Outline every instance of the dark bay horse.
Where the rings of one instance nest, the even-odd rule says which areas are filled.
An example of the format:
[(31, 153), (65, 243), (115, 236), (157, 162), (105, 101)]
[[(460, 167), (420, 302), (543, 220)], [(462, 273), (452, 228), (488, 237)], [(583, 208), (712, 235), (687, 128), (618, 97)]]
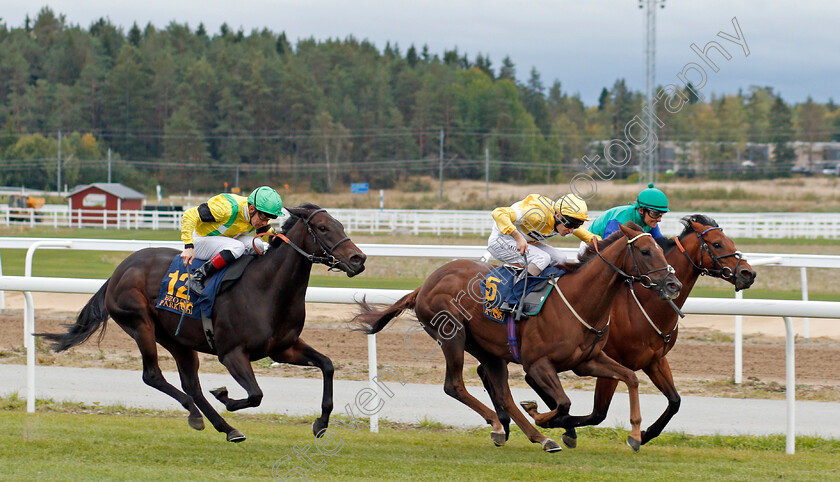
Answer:
[[(669, 401), (664, 413), (646, 430), (642, 432), (642, 445), (658, 436), (680, 407), (680, 400), (666, 356), (676, 343), (678, 332), (678, 314), (667, 303), (660, 300), (647, 290), (635, 290), (628, 284), (617, 293), (611, 309), (612, 324), (604, 352), (613, 359), (633, 371), (642, 370)], [(682, 307), (700, 275), (707, 275), (726, 280), (738, 290), (748, 289), (753, 283), (757, 274), (738, 252), (732, 240), (726, 236), (714, 220), (701, 214), (684, 217), (681, 221), (686, 229), (677, 237), (658, 240), (664, 251), (668, 262), (674, 267), (683, 288), (680, 294), (674, 301), (678, 307)], [(596, 382), (593, 412), (585, 416), (564, 416), (554, 417), (536, 412), (536, 402), (523, 402), (522, 405), (540, 427), (563, 427), (568, 428), (562, 439), (571, 448), (577, 443), (574, 427), (600, 424), (605, 419), (618, 382), (600, 377)], [(526, 376), (526, 380), (533, 387), (550, 408), (555, 409), (559, 401), (545, 396), (534, 381)], [(566, 406), (561, 410), (568, 414), (569, 399), (564, 396), (559, 403)]]
[[(663, 299), (674, 298), (681, 288), (661, 249), (647, 233), (628, 223), (605, 244), (597, 259), (569, 268), (572, 272), (560, 278), (540, 313), (517, 325), (517, 336), (521, 346), (520, 359), (524, 369), (547, 394), (562, 390), (556, 373), (567, 370), (583, 375), (618, 379), (627, 384), (631, 399), (631, 434), (627, 441), (637, 450), (641, 437), (637, 378), (633, 372), (609, 358), (602, 350), (609, 321), (608, 312), (614, 296), (626, 278), (643, 279), (650, 286), (655, 286)], [(561, 450), (559, 445), (539, 432), (516, 406), (509, 390), (507, 364), (515, 361), (509, 350), (506, 327), (485, 318), (482, 307), (484, 296), (479, 287), (480, 282), (493, 266), (475, 261), (457, 260), (446, 264), (432, 273), (422, 286), (382, 311), (378, 311), (363, 301), (362, 310), (353, 320), (365, 333), (377, 333), (405, 309), (413, 309), (423, 327), (440, 345), (446, 360), (445, 392), (473, 409), (492, 427), (491, 438), (496, 445), (503, 446), (508, 435), (496, 413), (469, 394), (463, 383), (464, 351), (469, 352), (483, 365), (491, 399), (508, 413), (533, 443), (540, 443), (547, 452)]]
[[(313, 261), (343, 270), (351, 277), (363, 272), (366, 256), (345, 234), (342, 224), (323, 209), (311, 204), (286, 209), (291, 215), (281, 230), (285, 236), (274, 236), (265, 254), (254, 259), (237, 282), (228, 290), (218, 294), (212, 316), (216, 350), (211, 348), (198, 320), (185, 321), (179, 333), (175, 335), (181, 316), (155, 307), (163, 278), (178, 250), (164, 248), (149, 248), (138, 251), (127, 257), (81, 311), (76, 322), (63, 334), (44, 334), (56, 351), (62, 351), (84, 342), (99, 328), (104, 332), (109, 316), (136, 341), (143, 358), (143, 382), (175, 398), (189, 413), (189, 425), (196, 430), (204, 429), (203, 413), (217, 430), (226, 434), (229, 442), (241, 442), (246, 437), (226, 422), (203, 396), (198, 378), (199, 352), (215, 354), (233, 377), (247, 392), (247, 399), (230, 399), (224, 387), (210, 392), (231, 411), (258, 406), (263, 397), (250, 363), (268, 356), (278, 362), (317, 367), (323, 372), (324, 386), (320, 417), (312, 424), (316, 436), (327, 427), (333, 406), (333, 366), (331, 360), (299, 339), (305, 320), (305, 297)], [(183, 392), (166, 381), (159, 367), (156, 343), (168, 350), (176, 361)]]

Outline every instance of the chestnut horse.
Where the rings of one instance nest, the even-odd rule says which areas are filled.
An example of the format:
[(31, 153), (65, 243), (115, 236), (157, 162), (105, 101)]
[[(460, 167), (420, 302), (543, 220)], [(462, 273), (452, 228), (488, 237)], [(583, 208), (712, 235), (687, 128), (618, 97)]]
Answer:
[[(184, 323), (176, 337), (181, 316), (155, 307), (162, 280), (178, 250), (166, 248), (147, 248), (129, 255), (81, 311), (75, 324), (69, 326), (67, 333), (40, 335), (50, 340), (55, 351), (62, 351), (82, 343), (98, 329), (104, 332), (109, 316), (135, 340), (143, 357), (143, 382), (175, 398), (189, 413), (188, 424), (197, 431), (204, 428), (203, 413), (217, 430), (226, 434), (228, 442), (242, 442), (246, 437), (226, 422), (203, 396), (198, 378), (199, 352), (215, 354), (237, 382), (247, 391), (247, 399), (230, 399), (224, 387), (211, 392), (231, 411), (258, 406), (263, 397), (250, 363), (268, 356), (278, 362), (321, 368), (324, 380), (321, 416), (312, 424), (316, 436), (327, 427), (333, 406), (333, 366), (331, 360), (299, 339), (305, 320), (305, 296), (313, 261), (343, 270), (350, 278), (364, 271), (365, 254), (345, 235), (343, 225), (324, 210), (312, 204), (287, 209), (291, 216), (282, 227), (285, 236), (276, 234), (265, 254), (253, 260), (236, 283), (229, 289), (218, 294), (212, 314), (215, 348), (211, 347), (198, 320)], [(159, 367), (156, 342), (170, 352), (177, 363), (183, 392), (166, 381)]]
[[(546, 394), (562, 390), (556, 373), (570, 369), (578, 374), (622, 380), (627, 385), (631, 401), (631, 432), (627, 442), (637, 451), (641, 440), (638, 382), (634, 373), (611, 359), (602, 351), (609, 325), (608, 313), (614, 296), (626, 279), (641, 280), (650, 287), (656, 287), (660, 297), (667, 299), (677, 296), (681, 286), (654, 239), (634, 224), (627, 223), (605, 243), (597, 259), (578, 265), (567, 266), (570, 272), (558, 280), (539, 314), (517, 324), (517, 336), (521, 346), (519, 362)], [(537, 430), (516, 406), (509, 389), (507, 364), (515, 361), (509, 349), (506, 327), (486, 318), (483, 313), (484, 294), (480, 292), (480, 282), (494, 266), (484, 263), (467, 260), (457, 260), (448, 263), (432, 273), (422, 286), (382, 311), (376, 310), (362, 300), (362, 311), (352, 320), (366, 333), (377, 333), (404, 310), (413, 309), (423, 327), (440, 345), (446, 360), (444, 392), (473, 409), (492, 427), (491, 439), (498, 447), (505, 444), (507, 433), (496, 413), (468, 393), (463, 382), (464, 351), (468, 352), (483, 365), (491, 399), (508, 413), (532, 443), (540, 443), (547, 452), (560, 451), (560, 446)]]
[[(620, 290), (614, 300), (611, 311), (612, 321), (610, 336), (604, 348), (605, 353), (624, 366), (634, 371), (642, 370), (669, 401), (666, 410), (642, 435), (641, 444), (646, 443), (660, 434), (665, 426), (679, 409), (680, 401), (666, 355), (674, 346), (678, 333), (678, 314), (669, 304), (658, 299), (645, 290), (634, 291), (631, 283)], [(736, 291), (750, 288), (757, 274), (737, 250), (732, 240), (726, 236), (714, 220), (701, 214), (684, 217), (681, 221), (686, 229), (677, 237), (659, 240), (668, 261), (675, 268), (683, 289), (674, 302), (678, 307), (682, 307), (699, 276), (707, 275), (726, 280), (735, 286)], [(593, 412), (585, 416), (547, 416), (536, 411), (536, 402), (522, 402), (522, 406), (534, 418), (537, 425), (543, 427), (567, 427), (563, 440), (569, 448), (577, 445), (574, 427), (600, 424), (605, 419), (618, 381), (599, 378), (596, 382)], [(546, 396), (532, 378), (525, 379), (552, 409), (562, 404), (561, 412), (568, 414), (570, 402), (564, 395), (559, 401)]]

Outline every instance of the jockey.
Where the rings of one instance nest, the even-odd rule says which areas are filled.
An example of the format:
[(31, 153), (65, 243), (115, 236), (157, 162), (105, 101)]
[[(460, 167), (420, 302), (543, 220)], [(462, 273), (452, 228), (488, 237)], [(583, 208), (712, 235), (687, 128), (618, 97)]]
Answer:
[(628, 221), (632, 221), (642, 227), (645, 232), (649, 232), (654, 238), (664, 238), (658, 226), (663, 214), (669, 212), (668, 200), (665, 194), (660, 190), (655, 188), (653, 183), (649, 183), (647, 188), (639, 193), (635, 203), (611, 208), (600, 215), (593, 223), (590, 228), (591, 232), (605, 238), (619, 229), (618, 226)]
[(492, 213), (495, 223), (488, 241), (488, 250), (493, 257), (504, 263), (523, 263), (523, 254), (527, 254), (529, 275), (538, 275), (549, 265), (560, 264), (566, 262), (566, 256), (559, 250), (545, 243), (545, 239), (558, 235), (563, 236), (573, 234), (587, 244), (597, 237), (581, 226), (588, 219), (586, 202), (575, 194), (569, 194), (561, 197), (555, 202), (544, 196), (537, 194), (532, 194), (508, 207), (498, 207)]
[(247, 234), (253, 232), (258, 236), (271, 233), (270, 220), (282, 215), (282, 199), (275, 190), (267, 186), (261, 186), (254, 190), (247, 198), (233, 194), (224, 193), (213, 197), (206, 202), (185, 212), (182, 221), (181, 238), (185, 245), (181, 257), (185, 266), (189, 266), (196, 257), (209, 260), (191, 274), (185, 285), (199, 296), (203, 292), (205, 279), (247, 252), (253, 253), (254, 236)]

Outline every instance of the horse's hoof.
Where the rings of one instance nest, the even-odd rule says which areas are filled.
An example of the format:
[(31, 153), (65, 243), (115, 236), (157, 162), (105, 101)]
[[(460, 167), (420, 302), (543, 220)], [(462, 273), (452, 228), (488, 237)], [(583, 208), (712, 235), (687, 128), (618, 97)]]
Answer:
[(627, 445), (635, 452), (639, 452), (641, 446), (641, 442), (639, 440), (635, 439), (628, 435), (627, 440)]
[(228, 395), (228, 391), (227, 391), (226, 387), (220, 387), (209, 391), (217, 399), (219, 399)]
[(569, 434), (565, 433), (562, 436), (562, 441), (565, 446), (570, 449), (573, 449), (577, 447), (577, 439), (576, 435), (574, 436), (570, 436)]
[(323, 436), (324, 432), (328, 428), (328, 423), (322, 422), (320, 418), (314, 421), (312, 425), (312, 429), (314, 436), (319, 438)]
[(203, 416), (199, 415), (195, 417), (191, 416), (188, 419), (188, 423), (190, 427), (196, 430), (204, 430), (205, 426)]
[(507, 438), (505, 434), (506, 433), (501, 433), (491, 432), (490, 437), (491, 435), (491, 439), (495, 446), (500, 447), (504, 446), (506, 442)]
[(524, 401), (520, 402), (520, 406), (522, 407), (525, 412), (534, 417), (538, 407), (537, 402), (532, 400), (527, 400), (529, 401)]
[(542, 444), (543, 450), (549, 453), (562, 451), (562, 447), (551, 439), (547, 438)]
[(245, 435), (238, 430), (234, 429), (227, 433), (227, 441), (237, 443), (245, 441), (246, 439)]

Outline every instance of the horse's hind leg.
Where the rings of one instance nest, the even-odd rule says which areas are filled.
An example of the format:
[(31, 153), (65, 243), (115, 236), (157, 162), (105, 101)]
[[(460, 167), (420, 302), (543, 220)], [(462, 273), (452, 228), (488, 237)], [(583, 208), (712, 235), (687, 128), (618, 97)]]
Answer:
[(505, 442), (509, 439), (510, 430), (509, 428), (511, 420), (510, 416), (504, 410), (498, 402), (494, 385), (490, 381), (487, 374), (487, 371), (483, 365), (479, 364), (477, 368), (477, 373), (482, 381), (483, 384), (490, 397), (497, 415), (505, 431)]
[(321, 415), (313, 424), (312, 428), (315, 436), (320, 436), (324, 430), (328, 427), (330, 415), (333, 409), (333, 379), (334, 369), (331, 360), (326, 356), (320, 353), (304, 342), (302, 339), (298, 338), (294, 345), (280, 352), (269, 355), (275, 362), (286, 363), (301, 366), (316, 366), (322, 371), (324, 383), (321, 410)]
[(449, 340), (439, 340), (446, 362), (446, 375), (444, 385), (444, 392), (448, 395), (465, 404), (481, 416), (492, 427), (491, 438), (498, 447), (504, 445), (505, 439), (505, 431), (496, 413), (470, 394), (465, 387), (463, 379), (464, 345), (464, 340), (461, 333)]
[[(170, 339), (162, 339), (158, 342), (174, 356), (178, 369), (182, 387), (187, 394), (191, 396), (196, 406), (208, 419), (216, 430), (227, 435), (227, 441), (240, 442), (245, 440), (245, 436), (238, 430), (229, 425), (215, 410), (202, 393), (198, 375), (199, 361), (198, 354), (193, 350), (186, 348)], [(204, 429), (204, 423), (200, 413), (196, 418), (191, 414), (189, 420), (190, 426), (199, 430)]]
[(528, 421), (515, 404), (508, 383), (508, 375), (507, 362), (488, 353), (476, 350), (471, 350), (485, 368), (485, 375), (489, 384), (493, 386), (493, 394), (496, 401), (533, 443), (540, 443), (545, 451), (552, 452), (561, 450), (560, 446), (554, 441), (541, 433), (532, 425)]
[(148, 385), (172, 397), (188, 411), (190, 424), (193, 428), (200, 429), (197, 420), (201, 420), (202, 416), (191, 397), (178, 389), (166, 381), (159, 366), (156, 341), (151, 321), (142, 321), (138, 324), (134, 323), (128, 323), (114, 316), (115, 321), (134, 339), (138, 346), (143, 362), (142, 380)]
[(259, 406), (263, 397), (263, 394), (257, 383), (255, 376), (248, 357), (245, 353), (243, 347), (239, 346), (219, 357), (221, 362), (228, 370), (232, 376), (247, 392), (247, 398), (243, 399), (233, 399), (229, 398), (227, 389), (224, 386), (210, 391), (221, 403), (223, 403), (228, 411), (234, 411), (246, 408)]

